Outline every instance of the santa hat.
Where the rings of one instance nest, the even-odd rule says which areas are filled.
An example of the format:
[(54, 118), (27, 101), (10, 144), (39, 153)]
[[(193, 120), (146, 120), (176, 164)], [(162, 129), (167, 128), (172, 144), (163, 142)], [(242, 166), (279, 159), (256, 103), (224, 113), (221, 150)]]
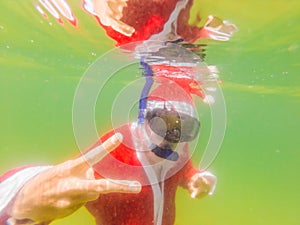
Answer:
[(147, 100), (147, 104), (146, 108), (148, 112), (154, 109), (166, 109), (172, 111), (176, 111), (181, 114), (185, 114), (192, 117), (196, 117), (195, 107), (194, 106), (194, 102), (190, 90), (189, 92), (189, 87), (187, 87), (181, 83), (176, 82), (169, 79), (163, 79), (159, 78), (161, 79), (156, 79), (157, 87), (154, 88), (148, 96)]

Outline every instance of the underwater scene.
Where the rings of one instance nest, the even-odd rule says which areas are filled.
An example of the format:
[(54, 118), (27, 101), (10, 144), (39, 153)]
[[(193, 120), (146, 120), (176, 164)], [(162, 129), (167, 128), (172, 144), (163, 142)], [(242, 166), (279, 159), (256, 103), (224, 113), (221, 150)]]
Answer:
[[(191, 198), (189, 193), (181, 187), (177, 189), (175, 203), (177, 209), (174, 225), (300, 225), (300, 195), (300, 139), (297, 134), (300, 126), (300, 39), (300, 1), (267, 0), (239, 1), (232, 0), (222, 1), (195, 0), (191, 7), (188, 22), (198, 27), (205, 26), (206, 18), (217, 18), (209, 24), (220, 31), (198, 39), (193, 45), (181, 44), (176, 35), (172, 36), (166, 52), (158, 51), (161, 55), (144, 53), (144, 49), (136, 50), (140, 59), (129, 53), (135, 46), (127, 45), (121, 52), (118, 47), (129, 42), (130, 27), (123, 27), (123, 38), (107, 27), (116, 25), (98, 15), (97, 2), (90, 0), (2, 0), (0, 4), (0, 125), (0, 175), (11, 169), (28, 165), (54, 165), (73, 158), (94, 144), (98, 135), (129, 121), (143, 119), (140, 97), (144, 85), (143, 70), (147, 72), (147, 63), (158, 74), (164, 70), (157, 65), (163, 60), (171, 64), (179, 63), (184, 69), (199, 60), (205, 75), (201, 78), (202, 90), (192, 90), (197, 97), (195, 106), (201, 126), (191, 127), (195, 120), (186, 119), (189, 129), (200, 130), (198, 138), (193, 140), (191, 160), (195, 166), (211, 172), (218, 178), (214, 193), (202, 199)], [(53, 221), (52, 225), (96, 225), (94, 218), (84, 206), (69, 216)], [(89, 90), (96, 99), (85, 98), (80, 88), (84, 81), (92, 85), (99, 85), (97, 91)], [(141, 2), (129, 0), (127, 10), (125, 1), (120, 1), (137, 24), (147, 14), (130, 12), (130, 2)], [(145, 206), (130, 209), (134, 215), (153, 208), (145, 201)], [(154, 152), (157, 156), (176, 161), (178, 156), (171, 153)], [(142, 41), (148, 30), (144, 29), (133, 41)], [(108, 71), (103, 77), (93, 77), (94, 71)], [(95, 122), (96, 135), (90, 131), (88, 125)], [(154, 16), (152, 29), (160, 22)], [(178, 51), (182, 54), (180, 59), (173, 57)], [(92, 115), (95, 121), (90, 121), (86, 115)], [(158, 218), (155, 224), (164, 224)], [(146, 54), (146, 61), (139, 61)], [(91, 113), (87, 107), (93, 104)], [(119, 1), (110, 1), (112, 6)], [(215, 110), (214, 104), (222, 108)], [(214, 127), (220, 121), (221, 127)], [(145, 5), (152, 1), (144, 0)], [(75, 122), (79, 118), (81, 124)], [(177, 70), (171, 72), (177, 74)]]

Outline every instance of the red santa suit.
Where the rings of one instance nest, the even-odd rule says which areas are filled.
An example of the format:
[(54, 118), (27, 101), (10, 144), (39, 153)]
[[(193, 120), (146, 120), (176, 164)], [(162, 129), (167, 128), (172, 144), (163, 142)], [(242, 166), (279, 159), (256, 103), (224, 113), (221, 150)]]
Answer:
[[(113, 151), (102, 159), (99, 163), (94, 166), (95, 175), (96, 179), (105, 178), (119, 180), (138, 180), (142, 185), (141, 193), (135, 194), (117, 193), (101, 194), (97, 200), (85, 204), (87, 208), (95, 218), (97, 225), (170, 225), (174, 224), (175, 218), (175, 201), (176, 191), (179, 186), (186, 188), (190, 178), (197, 173), (200, 173), (198, 169), (192, 166), (188, 149), (188, 144), (184, 142), (177, 143), (176, 152), (178, 155), (178, 160), (171, 160), (160, 158), (150, 150), (151, 140), (148, 136), (147, 130), (144, 125), (134, 122), (122, 126), (105, 134), (94, 146), (97, 146), (111, 136), (116, 132), (122, 133), (123, 137), (122, 143)], [(160, 87), (155, 89), (148, 98), (147, 107), (148, 110), (160, 108), (170, 110), (175, 109), (179, 112), (194, 117), (195, 113), (191, 104), (191, 96), (182, 89), (180, 95), (180, 87), (171, 82), (169, 86), (164, 81)], [(19, 171), (16, 170), (4, 176), (0, 179), (0, 198), (2, 199), (0, 203), (0, 224), (3, 225), (8, 218), (9, 210), (15, 196), (23, 185), (35, 175), (50, 167), (32, 167), (30, 168), (24, 168)], [(144, 152), (142, 146), (148, 146)], [(155, 99), (159, 96), (160, 100)]]
[[(101, 194), (97, 200), (86, 204), (87, 208), (95, 218), (97, 225), (146, 225), (157, 224), (170, 225), (174, 224), (175, 216), (175, 196), (178, 185), (185, 188), (190, 177), (199, 171), (192, 166), (189, 156), (187, 145), (185, 145), (178, 161), (174, 162), (164, 162), (172, 164), (163, 178), (158, 179), (158, 183), (152, 183), (142, 165), (142, 163), (138, 157), (136, 151), (130, 147), (132, 143), (131, 131), (133, 124), (129, 124), (121, 127), (104, 135), (101, 139), (103, 142), (115, 132), (121, 132), (124, 138), (122, 144), (95, 166), (95, 174), (96, 178), (103, 178), (136, 180), (144, 184), (139, 194), (114, 193), (106, 194)], [(0, 177), (0, 225), (6, 225), (6, 222), (9, 217), (9, 210), (13, 202), (14, 197), (27, 181), (39, 173), (49, 168), (47, 165), (42, 167), (25, 167), (12, 170), (6, 173)], [(162, 193), (154, 193), (153, 189), (163, 187)], [(161, 199), (158, 197), (163, 197), (164, 201), (157, 204)], [(154, 204), (162, 208), (155, 209)]]
[[(186, 189), (189, 178), (199, 171), (192, 166), (187, 148), (187, 144), (185, 144), (178, 161), (172, 162), (166, 160), (162, 163), (169, 164), (166, 172), (159, 171), (160, 175), (165, 173), (165, 176), (160, 179), (158, 174), (151, 168), (154, 177), (149, 177), (149, 172), (145, 171), (141, 161), (135, 149), (132, 149), (132, 131), (134, 124), (129, 124), (116, 129), (116, 131), (122, 133), (124, 139), (122, 144), (98, 164), (95, 167), (95, 171), (99, 171), (99, 173), (96, 172), (96, 177), (106, 177), (114, 179), (119, 179), (136, 180), (143, 184), (141, 192), (137, 194), (111, 193), (102, 195), (96, 200), (85, 205), (95, 218), (97, 225), (146, 225), (157, 224), (170, 225), (174, 224), (175, 218), (175, 196), (178, 185)], [(114, 131), (112, 131), (103, 136), (103, 141), (111, 136)], [(150, 180), (156, 177), (157, 183)], [(162, 205), (159, 201), (161, 201), (160, 197), (163, 197)], [(149, 154), (154, 154), (150, 151)]]
[[(140, 193), (136, 194), (112, 193), (102, 195), (95, 201), (89, 202), (86, 206), (96, 219), (97, 225), (173, 225), (175, 220), (175, 201), (176, 191), (179, 186), (186, 188), (191, 177), (197, 173), (199, 173), (199, 169), (192, 166), (187, 142), (178, 142), (173, 150), (178, 154), (178, 159), (174, 160), (158, 157), (151, 149), (151, 142), (153, 139), (149, 138), (152, 128), (148, 127), (149, 121), (144, 124), (137, 123), (131, 123), (122, 126), (108, 133), (101, 138), (103, 142), (115, 132), (120, 132), (123, 136), (122, 144), (100, 162), (94, 166), (97, 178), (105, 178), (131, 180), (138, 180), (142, 185), (142, 189)], [(162, 79), (157, 87), (149, 94), (147, 104), (147, 111), (152, 112), (152, 110), (163, 109), (169, 112), (174, 110), (190, 117), (196, 118), (194, 108), (190, 92), (168, 79)]]

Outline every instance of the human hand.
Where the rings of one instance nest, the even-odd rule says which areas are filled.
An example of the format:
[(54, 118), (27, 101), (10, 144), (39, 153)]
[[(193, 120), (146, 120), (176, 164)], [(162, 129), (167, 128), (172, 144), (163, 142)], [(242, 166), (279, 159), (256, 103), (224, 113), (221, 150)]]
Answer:
[(87, 202), (97, 199), (99, 195), (111, 192), (139, 193), (141, 189), (140, 183), (135, 181), (101, 179), (97, 180), (94, 177), (94, 172), (91, 166), (97, 163), (111, 151), (119, 145), (122, 139), (121, 134), (115, 134), (101, 145), (84, 154), (83, 156), (76, 159), (67, 161), (57, 165), (39, 174), (27, 183), (18, 194), (14, 203), (11, 214), (11, 224), (24, 224), (17, 221), (34, 221), (34, 224), (49, 221), (67, 216), (75, 211)]
[(198, 38), (208, 38), (221, 41), (227, 41), (232, 37), (233, 33), (237, 31), (237, 27), (233, 24), (230, 23), (226, 21), (224, 21), (217, 17), (210, 15), (204, 25), (200, 30), (199, 35), (198, 33)]
[(134, 28), (126, 24), (119, 19), (121, 19), (123, 15), (122, 10), (123, 12), (123, 8), (127, 6), (127, 1), (129, 0), (84, 0), (83, 6), (85, 10), (93, 15), (98, 17), (101, 23), (105, 26), (110, 26), (116, 31), (126, 36), (130, 36), (135, 32)]
[(209, 172), (205, 171), (204, 172), (196, 173), (190, 180), (188, 184), (188, 189), (192, 198), (202, 198), (208, 195), (212, 195), (214, 191), (216, 185), (217, 179), (214, 175)]

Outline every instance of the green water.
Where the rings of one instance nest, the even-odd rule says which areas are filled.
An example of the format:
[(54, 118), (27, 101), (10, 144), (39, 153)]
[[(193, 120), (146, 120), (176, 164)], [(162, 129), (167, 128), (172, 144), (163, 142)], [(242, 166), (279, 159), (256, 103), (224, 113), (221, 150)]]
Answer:
[[(207, 49), (207, 63), (218, 66), (227, 109), (227, 130), (220, 153), (210, 168), (218, 177), (218, 185), (214, 195), (202, 200), (191, 200), (185, 191), (179, 189), (177, 201), (177, 225), (298, 225), (300, 221), (299, 191), (300, 183), (299, 171), (300, 167), (299, 139), (300, 115), (300, 78), (298, 74), (300, 70), (300, 24), (300, 4), (299, 0), (283, 1), (260, 0), (238, 2), (233, 0), (212, 2), (205, 0), (198, 4), (204, 17), (211, 13), (234, 22), (240, 29), (229, 43), (211, 42)], [(1, 173), (11, 168), (26, 164), (51, 164), (60, 162), (78, 153), (72, 129), (72, 105), (75, 89), (83, 73), (96, 58), (113, 47), (114, 42), (108, 39), (92, 17), (81, 10), (79, 1), (69, 1), (74, 8), (75, 14), (79, 20), (79, 28), (74, 28), (66, 22), (63, 26), (57, 23), (54, 19), (46, 20), (33, 7), (34, 1), (2, 0), (0, 10), (0, 102), (1, 112), (0, 121), (1, 131), (0, 139)], [(84, 208), (71, 216), (53, 223), (57, 225), (70, 224), (93, 224), (93, 220)], [(101, 107), (99, 115), (105, 117), (107, 109)], [(110, 124), (103, 124), (103, 132)], [(202, 156), (195, 154), (195, 161)]]

